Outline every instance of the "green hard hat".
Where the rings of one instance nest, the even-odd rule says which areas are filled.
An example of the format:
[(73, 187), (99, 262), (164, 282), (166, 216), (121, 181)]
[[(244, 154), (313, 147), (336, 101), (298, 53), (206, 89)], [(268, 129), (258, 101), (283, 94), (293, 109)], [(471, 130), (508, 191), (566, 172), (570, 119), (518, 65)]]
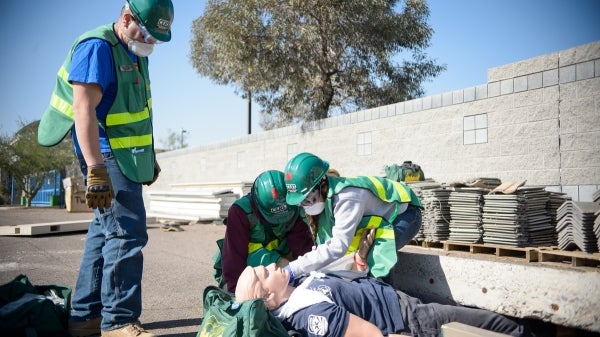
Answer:
[(285, 182), (287, 190), (286, 200), (289, 205), (299, 205), (306, 197), (310, 192), (321, 180), (326, 174), (329, 167), (329, 163), (310, 153), (299, 153), (291, 159), (287, 164), (284, 171), (285, 177)]
[(174, 18), (174, 8), (171, 0), (126, 0), (129, 6), (136, 19), (138, 19), (146, 28), (153, 37), (160, 41), (167, 42), (171, 40), (171, 32), (170, 28)]
[(285, 187), (284, 177), (282, 171), (272, 170), (261, 173), (255, 180), (251, 192), (253, 199), (260, 213), (269, 223), (276, 224), (280, 224), (288, 222), (296, 215), (298, 210), (297, 206), (291, 206), (286, 203), (286, 195), (287, 191)]

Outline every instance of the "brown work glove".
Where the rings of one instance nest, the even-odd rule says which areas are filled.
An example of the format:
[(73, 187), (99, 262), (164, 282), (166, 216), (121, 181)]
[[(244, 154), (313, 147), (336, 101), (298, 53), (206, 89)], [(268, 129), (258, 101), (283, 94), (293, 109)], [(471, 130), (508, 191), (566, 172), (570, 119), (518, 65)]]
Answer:
[(150, 186), (152, 184), (157, 180), (159, 175), (161, 171), (161, 169), (157, 161), (155, 159), (154, 166), (154, 174), (153, 179), (149, 182), (144, 183), (144, 185)]
[(111, 181), (107, 169), (103, 164), (98, 166), (90, 167), (88, 169), (86, 197), (86, 205), (92, 209), (99, 208), (99, 209), (108, 208), (111, 206), (111, 202), (114, 197), (114, 193)]

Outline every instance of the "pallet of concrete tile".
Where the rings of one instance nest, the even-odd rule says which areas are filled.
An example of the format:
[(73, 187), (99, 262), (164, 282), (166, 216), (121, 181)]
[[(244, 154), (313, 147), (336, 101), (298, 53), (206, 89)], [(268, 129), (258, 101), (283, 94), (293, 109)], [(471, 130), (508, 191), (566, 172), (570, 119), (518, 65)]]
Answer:
[(0, 236), (29, 236), (62, 233), (80, 231), (85, 231), (87, 230), (91, 220), (77, 220), (73, 221), (68, 221), (44, 223), (29, 224), (0, 226)]
[(453, 251), (468, 252), (472, 254), (476, 254), (493, 255), (499, 257), (511, 257), (523, 259), (528, 262), (534, 262), (538, 261), (538, 254), (536, 249), (532, 247), (515, 247), (506, 245), (487, 244), (469, 243), (450, 241), (445, 241), (442, 248), (446, 251)]
[(173, 189), (171, 190), (164, 190), (148, 191), (149, 203), (147, 216), (159, 219), (178, 220), (186, 220), (192, 222), (199, 222), (219, 220), (227, 216), (228, 209), (240, 196), (229, 189)]
[(577, 267), (593, 267), (600, 268), (600, 253), (597, 252), (593, 253), (588, 253), (580, 251), (566, 251), (550, 248), (543, 249), (542, 247), (537, 249), (539, 263), (540, 262), (545, 262), (565, 264)]
[(448, 204), (450, 208), (450, 218), (449, 229), (450, 233), (448, 239), (451, 241), (456, 241), (472, 243), (482, 242), (483, 229), (482, 224), (483, 194), (489, 190), (476, 187), (453, 187), (448, 199)]
[(558, 222), (556, 228), (558, 235), (558, 245), (561, 250), (570, 250), (579, 249), (585, 252), (590, 253), (598, 251), (598, 240), (594, 232), (594, 228), (595, 213), (600, 210), (600, 205), (590, 202), (584, 202), (566, 201), (561, 205), (557, 211), (557, 218)]

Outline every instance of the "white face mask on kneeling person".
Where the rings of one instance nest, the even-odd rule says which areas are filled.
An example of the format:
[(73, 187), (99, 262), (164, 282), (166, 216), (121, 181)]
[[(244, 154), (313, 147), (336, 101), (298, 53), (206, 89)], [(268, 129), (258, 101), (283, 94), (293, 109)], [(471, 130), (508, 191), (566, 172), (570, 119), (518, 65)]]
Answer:
[(317, 202), (309, 206), (303, 206), (304, 209), (306, 214), (311, 215), (317, 215), (323, 212), (323, 211), (325, 207), (325, 202)]

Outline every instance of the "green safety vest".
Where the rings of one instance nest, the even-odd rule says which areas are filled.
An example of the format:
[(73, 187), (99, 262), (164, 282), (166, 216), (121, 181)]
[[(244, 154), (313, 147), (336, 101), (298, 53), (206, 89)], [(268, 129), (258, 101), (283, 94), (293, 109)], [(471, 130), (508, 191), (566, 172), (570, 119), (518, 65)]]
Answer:
[(388, 219), (374, 215), (367, 215), (362, 218), (346, 253), (350, 254), (358, 250), (360, 239), (364, 231), (372, 228), (376, 228), (374, 243), (368, 255), (367, 261), (372, 275), (376, 277), (386, 276), (397, 261), (397, 252), (392, 224), (397, 216), (400, 203), (408, 203), (418, 207), (422, 207), (420, 200), (412, 190), (402, 183), (379, 177), (369, 176), (361, 177), (347, 178), (328, 177), (329, 187), (325, 210), (319, 216), (319, 225), (316, 238), (317, 244), (321, 244), (332, 237), (332, 228), (335, 224), (333, 213), (333, 196), (337, 194), (345, 187), (352, 187), (365, 188), (384, 201), (397, 203), (394, 214)]
[(280, 224), (276, 224), (262, 223), (259, 217), (255, 214), (251, 204), (251, 199), (249, 194), (233, 202), (243, 209), (248, 218), (250, 223), (250, 241), (248, 245), (248, 251), (247, 266), (269, 265), (271, 263), (276, 263), (280, 256), (289, 253), (290, 249), (287, 245), (287, 233), (295, 226), (298, 216), (294, 216), (291, 220), (286, 223)]
[(38, 130), (38, 144), (45, 146), (53, 146), (59, 143), (74, 126), (73, 97), (73, 91), (72, 86), (68, 81), (71, 58), (76, 46), (83, 41), (92, 38), (99, 38), (105, 40), (111, 45), (119, 89), (104, 121), (99, 121), (100, 127), (104, 128), (112, 151), (123, 174), (132, 181), (140, 183), (151, 181), (154, 175), (154, 164), (155, 156), (153, 144), (152, 123), (152, 105), (149, 75), (148, 70), (148, 59), (144, 57), (138, 57), (138, 67), (133, 63), (124, 46), (120, 43), (113, 30), (111, 23), (97, 28), (82, 35), (75, 41), (66, 59), (57, 74), (56, 84), (49, 105), (41, 119)]

